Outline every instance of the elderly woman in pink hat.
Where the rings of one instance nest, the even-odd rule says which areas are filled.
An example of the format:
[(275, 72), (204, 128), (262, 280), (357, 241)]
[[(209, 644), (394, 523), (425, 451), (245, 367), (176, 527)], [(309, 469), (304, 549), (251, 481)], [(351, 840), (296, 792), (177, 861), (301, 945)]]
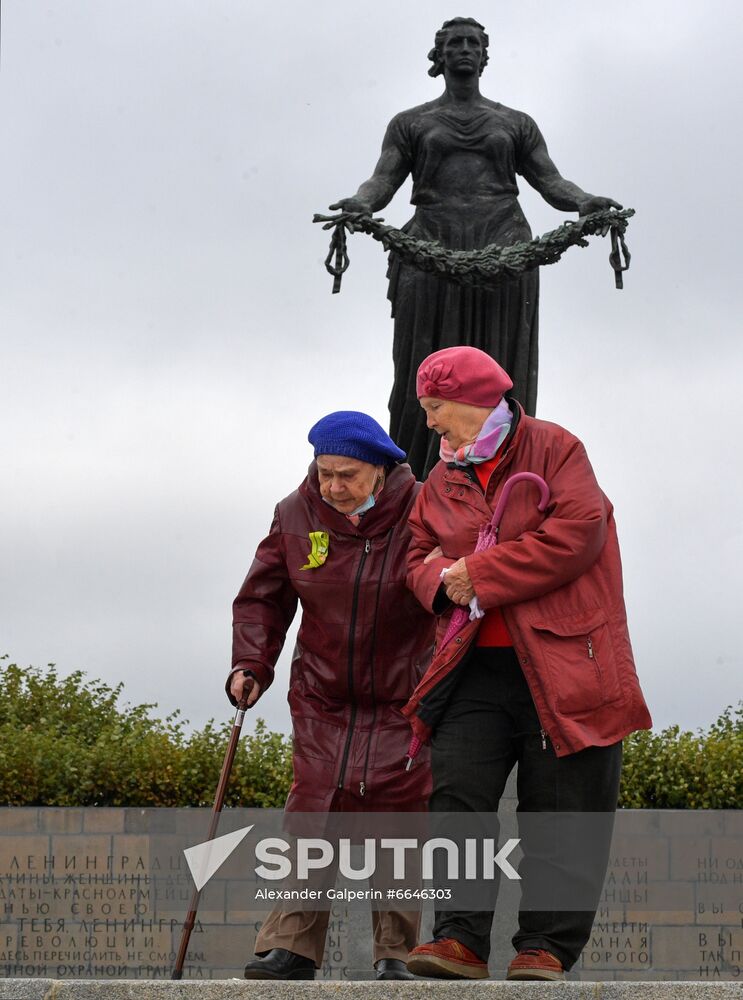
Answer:
[[(408, 583), (424, 606), (440, 616), (437, 638), (438, 653), (405, 710), (419, 738), (431, 737), (433, 781), (432, 812), (495, 813), (510, 771), (517, 763), (519, 810), (531, 813), (612, 813), (617, 807), (623, 736), (652, 724), (634, 669), (623, 598), (621, 564), (612, 506), (599, 487), (582, 443), (561, 426), (526, 416), (521, 406), (506, 396), (512, 380), (490, 356), (471, 347), (454, 347), (431, 354), (417, 370), (417, 393), (429, 427), (441, 435), (440, 458), (420, 492), (410, 518), (412, 540), (408, 558)], [(508, 970), (508, 979), (560, 979), (576, 961), (590, 933), (596, 909), (561, 912), (521, 911), (513, 943), (517, 953)], [(438, 911), (432, 941), (413, 950), (407, 966), (415, 973), (450, 978), (487, 978), (493, 912)], [(521, 485), (511, 493), (500, 523), (497, 546), (475, 552), (479, 529), (489, 521), (507, 480), (519, 471), (538, 475), (547, 483), (551, 497), (541, 513), (534, 487)], [(471, 618), (453, 642), (440, 647), (454, 608), (472, 606)], [(536, 868), (526, 852), (519, 871), (526, 889)]]

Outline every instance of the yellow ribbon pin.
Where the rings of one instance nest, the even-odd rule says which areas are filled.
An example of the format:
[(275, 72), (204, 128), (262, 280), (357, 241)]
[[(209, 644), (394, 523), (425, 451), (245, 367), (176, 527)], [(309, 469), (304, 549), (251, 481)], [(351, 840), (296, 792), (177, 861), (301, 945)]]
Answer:
[(311, 545), (311, 550), (307, 557), (308, 562), (299, 569), (304, 570), (319, 568), (324, 564), (328, 556), (329, 550), (329, 537), (327, 532), (321, 531), (314, 531), (309, 533), (309, 537)]

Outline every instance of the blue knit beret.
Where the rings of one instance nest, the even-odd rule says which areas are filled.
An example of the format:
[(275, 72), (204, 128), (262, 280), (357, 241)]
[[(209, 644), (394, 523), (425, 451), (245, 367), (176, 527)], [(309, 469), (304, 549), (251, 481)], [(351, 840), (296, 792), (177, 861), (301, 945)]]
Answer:
[(353, 458), (375, 465), (387, 465), (404, 460), (405, 452), (398, 448), (389, 436), (373, 418), (361, 412), (355, 411), (336, 411), (322, 418), (309, 430), (308, 439), (313, 446), (315, 457), (319, 455), (339, 455)]

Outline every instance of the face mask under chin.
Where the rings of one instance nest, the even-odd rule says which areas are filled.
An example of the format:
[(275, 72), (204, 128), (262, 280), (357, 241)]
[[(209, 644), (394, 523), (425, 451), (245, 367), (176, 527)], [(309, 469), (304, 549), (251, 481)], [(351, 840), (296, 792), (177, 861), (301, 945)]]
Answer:
[(349, 516), (356, 516), (364, 513), (374, 507), (375, 503), (375, 495), (371, 493), (363, 503), (349, 514)]

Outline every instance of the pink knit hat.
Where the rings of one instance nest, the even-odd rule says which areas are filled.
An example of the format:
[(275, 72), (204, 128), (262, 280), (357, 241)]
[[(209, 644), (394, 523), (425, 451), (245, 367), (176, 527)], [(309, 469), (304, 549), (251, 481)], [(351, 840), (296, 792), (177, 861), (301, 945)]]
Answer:
[(512, 380), (504, 370), (491, 356), (476, 348), (465, 346), (457, 346), (440, 350), (430, 355), (423, 361), (418, 370), (416, 384), (418, 398), (425, 396), (454, 401), (481, 407), (496, 407), (504, 393), (513, 386)]

